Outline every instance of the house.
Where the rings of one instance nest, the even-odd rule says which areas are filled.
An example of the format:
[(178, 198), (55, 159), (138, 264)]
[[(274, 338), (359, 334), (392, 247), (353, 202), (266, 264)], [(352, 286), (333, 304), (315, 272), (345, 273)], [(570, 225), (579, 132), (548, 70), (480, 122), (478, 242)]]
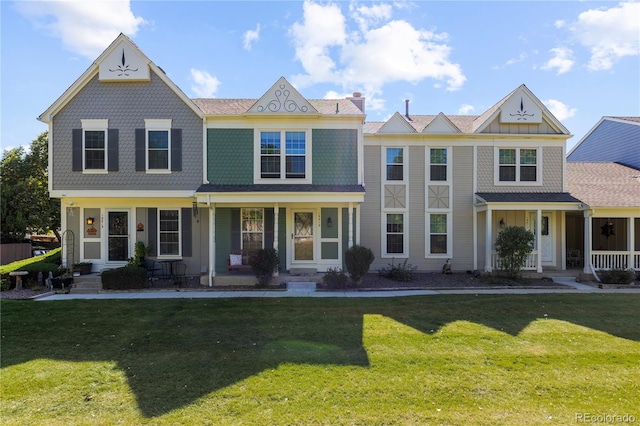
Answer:
[(598, 122), (570, 151), (567, 156), (567, 162), (616, 162), (640, 169), (640, 117), (618, 117), (604, 116)]
[(153, 260), (185, 264), (187, 275), (202, 275), (208, 285), (233, 272), (230, 263), (246, 261), (246, 254), (260, 248), (275, 248), (280, 256), (280, 272), (321, 272), (344, 267), (343, 253), (355, 243), (371, 248), (376, 256), (372, 270), (405, 260), (423, 271), (440, 270), (447, 261), (455, 271), (496, 269), (498, 262), (493, 243), (501, 229), (515, 224), (532, 230), (537, 240), (525, 268), (538, 272), (575, 267), (566, 251), (585, 240), (568, 227), (570, 218), (583, 217), (588, 206), (568, 190), (564, 148), (570, 133), (525, 85), (521, 85), (479, 116), (438, 115), (412, 115), (407, 101), (404, 114), (396, 113), (384, 122), (366, 122), (365, 99), (359, 92), (343, 99), (307, 99), (283, 77), (254, 99), (190, 99), (127, 37), (121, 34), (38, 119), (49, 124), (50, 194), (62, 202), (63, 258), (66, 262), (92, 261), (96, 271), (126, 264), (136, 242), (151, 244)]

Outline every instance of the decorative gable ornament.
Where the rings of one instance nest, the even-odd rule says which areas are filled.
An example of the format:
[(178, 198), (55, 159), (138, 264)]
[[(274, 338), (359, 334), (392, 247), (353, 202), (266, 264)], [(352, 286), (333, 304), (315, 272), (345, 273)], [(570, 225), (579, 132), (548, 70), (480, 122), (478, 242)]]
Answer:
[(307, 113), (318, 114), (318, 111), (282, 76), (247, 112), (257, 114), (266, 114), (270, 113), (277, 114), (305, 114)]
[(542, 109), (522, 88), (518, 88), (501, 107), (500, 123), (516, 123), (520, 124), (535, 123), (542, 123)]
[(113, 48), (99, 64), (99, 80), (103, 82), (112, 81), (150, 81), (150, 73), (148, 63), (144, 55), (124, 40)]

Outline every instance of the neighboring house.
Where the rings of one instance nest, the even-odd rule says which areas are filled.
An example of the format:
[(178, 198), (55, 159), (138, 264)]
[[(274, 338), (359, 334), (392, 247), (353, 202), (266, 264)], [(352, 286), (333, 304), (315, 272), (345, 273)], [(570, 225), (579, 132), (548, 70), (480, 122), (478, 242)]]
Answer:
[(567, 156), (567, 162), (616, 162), (640, 169), (640, 117), (613, 117), (605, 116), (571, 149)]
[(384, 122), (365, 122), (365, 98), (358, 93), (345, 99), (307, 100), (283, 77), (257, 99), (190, 99), (128, 38), (121, 34), (73, 85), (38, 118), (49, 124), (50, 196), (61, 199), (64, 261), (92, 261), (96, 270), (125, 265), (137, 240), (152, 245), (151, 259), (184, 262), (189, 275), (203, 274), (210, 286), (218, 276), (227, 275), (231, 253), (245, 253), (264, 247), (279, 250), (281, 271), (312, 272), (344, 267), (344, 250), (357, 243), (372, 249), (376, 257), (372, 270), (405, 260), (423, 271), (440, 270), (448, 258), (454, 271), (495, 269), (498, 263), (493, 242), (502, 228), (513, 225), (525, 226), (536, 235), (536, 244), (525, 268), (538, 272), (576, 267), (567, 255), (568, 248), (581, 245), (584, 237), (568, 227), (569, 219), (582, 216), (586, 204), (568, 192), (565, 170), (565, 145), (570, 133), (524, 84), (479, 116), (415, 115), (396, 113)]

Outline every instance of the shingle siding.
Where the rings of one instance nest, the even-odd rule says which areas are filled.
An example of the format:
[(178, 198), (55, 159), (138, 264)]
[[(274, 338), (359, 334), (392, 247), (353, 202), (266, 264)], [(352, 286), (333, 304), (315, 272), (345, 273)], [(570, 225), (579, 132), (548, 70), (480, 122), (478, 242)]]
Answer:
[(329, 184), (333, 185), (338, 184), (358, 184), (357, 153), (357, 130), (353, 129), (312, 129), (312, 144), (313, 150), (312, 157), (313, 171), (312, 169), (313, 183), (318, 185)]
[(235, 185), (238, 184), (253, 184), (254, 134), (254, 129), (207, 129), (207, 149), (208, 163), (207, 178), (210, 183), (215, 184)]
[[(90, 81), (56, 114), (53, 120), (53, 148), (52, 152), (54, 168), (52, 183), (54, 190), (76, 189), (81, 190), (119, 190), (126, 189), (165, 190), (194, 189), (202, 180), (202, 120), (158, 77), (152, 72), (150, 82), (100, 83), (97, 76)], [(135, 128), (145, 128), (145, 119), (172, 119), (172, 128), (182, 129), (182, 171), (169, 174), (148, 174), (144, 172), (136, 172), (135, 159)], [(88, 174), (72, 170), (72, 130), (82, 128), (81, 119), (108, 119), (109, 129), (118, 129), (119, 136), (118, 149), (118, 171), (111, 171), (106, 174)]]

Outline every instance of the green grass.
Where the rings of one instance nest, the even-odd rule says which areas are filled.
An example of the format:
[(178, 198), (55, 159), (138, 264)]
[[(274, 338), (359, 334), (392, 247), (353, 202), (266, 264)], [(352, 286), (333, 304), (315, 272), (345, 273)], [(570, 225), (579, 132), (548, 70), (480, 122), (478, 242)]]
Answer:
[(509, 425), (576, 424), (576, 415), (629, 415), (640, 421), (640, 295), (544, 295), (444, 296), (377, 299), (244, 299), (78, 300), (54, 302), (2, 301), (0, 416), (3, 424), (101, 424), (364, 424), (368, 425), (409, 424)]

